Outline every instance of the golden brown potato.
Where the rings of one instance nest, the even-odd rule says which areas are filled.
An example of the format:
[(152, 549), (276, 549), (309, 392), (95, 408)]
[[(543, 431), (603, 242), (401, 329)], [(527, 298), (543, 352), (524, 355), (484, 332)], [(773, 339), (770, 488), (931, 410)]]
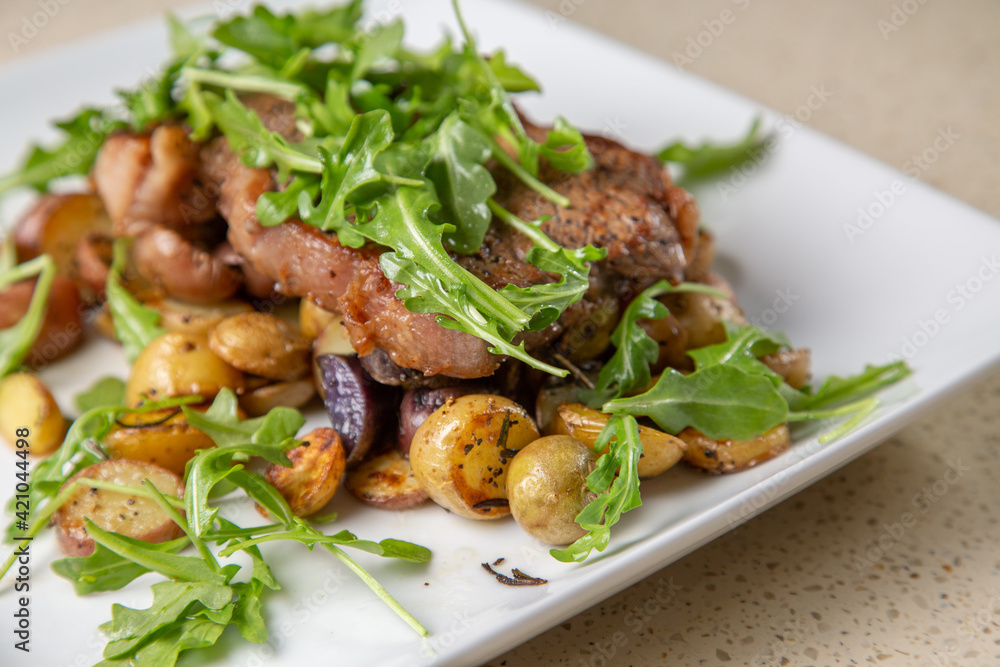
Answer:
[(564, 435), (542, 437), (529, 444), (514, 457), (508, 472), (506, 483), (511, 512), (518, 525), (530, 535), (548, 544), (557, 545), (569, 544), (587, 533), (574, 519), (597, 495), (587, 489), (587, 477), (594, 470), (596, 458), (591, 448), (574, 438)]
[(162, 298), (149, 301), (144, 304), (153, 308), (162, 315), (160, 325), (167, 331), (207, 337), (213, 328), (225, 319), (240, 314), (253, 312), (252, 306), (244, 301), (228, 300), (206, 305), (190, 303), (170, 298)]
[[(52, 283), (41, 328), (24, 362), (28, 366), (39, 369), (64, 356), (79, 344), (83, 336), (83, 328), (81, 318), (84, 308), (75, 284), (66, 276), (56, 275)], [(15, 283), (0, 292), (0, 329), (5, 329), (14, 325), (28, 312), (36, 281), (32, 279)]]
[(784, 348), (772, 354), (766, 355), (760, 358), (763, 363), (780, 376), (793, 388), (800, 389), (808, 383), (811, 374), (810, 365), (811, 356), (809, 348), (789, 349)]
[[(638, 464), (639, 477), (647, 478), (656, 476), (672, 467), (681, 460), (687, 447), (686, 443), (678, 437), (644, 426), (639, 426), (639, 435), (644, 449)], [(557, 418), (553, 420), (552, 433), (570, 435), (592, 448), (596, 442), (598, 436), (608, 421), (610, 416), (580, 404), (565, 403), (557, 409)]]
[(712, 473), (729, 473), (744, 470), (784, 452), (790, 445), (790, 435), (786, 424), (782, 424), (749, 441), (713, 440), (693, 428), (684, 429), (678, 436), (688, 443), (688, 448), (684, 458), (690, 464)]
[[(94, 549), (94, 540), (87, 534), (84, 519), (88, 518), (101, 529), (151, 543), (163, 542), (182, 536), (182, 531), (153, 500), (134, 495), (82, 486), (54, 513), (52, 520), (56, 527), (58, 542), (68, 556), (82, 557), (90, 555)], [(143, 487), (147, 478), (163, 495), (183, 497), (184, 485), (180, 477), (169, 471), (149, 463), (121, 459), (105, 461), (87, 467), (69, 479), (63, 488), (80, 478), (86, 478), (139, 488)]]
[(414, 475), (410, 463), (397, 448), (386, 453), (369, 459), (348, 474), (345, 485), (351, 494), (364, 503), (380, 509), (389, 510), (403, 510), (412, 508), (426, 501), (428, 496)]
[(311, 339), (317, 338), (323, 330), (332, 323), (340, 321), (340, 316), (329, 311), (324, 310), (319, 306), (310, 298), (302, 298), (299, 305), (299, 326), (303, 335)]
[(225, 362), (210, 349), (206, 340), (201, 337), (177, 333), (167, 333), (152, 341), (138, 356), (133, 364), (132, 373), (126, 385), (126, 405), (136, 407), (145, 402), (180, 396), (200, 395), (209, 401), (226, 386), (238, 393), (242, 393), (244, 378), (242, 373)]
[(285, 382), (275, 382), (267, 381), (259, 386), (250, 388), (249, 382), (244, 394), (239, 398), (239, 406), (252, 417), (264, 415), (272, 409), (281, 406), (296, 408), (301, 408), (317, 393), (312, 377), (307, 377), (302, 379)]
[(217, 355), (237, 369), (274, 380), (295, 380), (306, 376), (309, 372), (311, 342), (275, 316), (257, 312), (252, 312), (232, 316), (220, 322), (209, 334), (208, 344)]
[(432, 414), (416, 431), (410, 449), (410, 462), (417, 480), (435, 503), (461, 516), (474, 519), (497, 519), (509, 514), (505, 483), (508, 463), (520, 449), (540, 436), (535, 424), (523, 407), (501, 396), (474, 394), (449, 400)]
[(291, 450), (287, 454), (293, 465), (289, 467), (271, 464), (266, 471), (266, 478), (283, 496), (296, 516), (309, 516), (321, 510), (334, 496), (346, 467), (346, 456), (339, 435), (332, 428), (317, 428), (301, 439), (305, 443)]
[(24, 439), (30, 443), (29, 453), (42, 456), (47, 455), (58, 449), (62, 443), (67, 430), (67, 424), (48, 388), (38, 377), (25, 373), (15, 373), (0, 380), (0, 435), (14, 448), (18, 438), (17, 433), (19, 429), (27, 429), (28, 434)]
[(106, 454), (113, 459), (125, 459), (150, 463), (171, 471), (180, 476), (184, 475), (186, 464), (198, 450), (216, 446), (213, 440), (201, 431), (187, 423), (183, 412), (175, 408), (145, 413), (135, 413), (123, 415), (104, 440), (102, 446)]
[(726, 334), (722, 321), (726, 320), (740, 324), (746, 323), (745, 316), (732, 295), (733, 291), (726, 281), (716, 274), (707, 272), (702, 278), (703, 283), (716, 288), (729, 295), (731, 298), (725, 299), (702, 293), (683, 293), (666, 295), (660, 299), (668, 306), (670, 312), (687, 334), (687, 344), (689, 350), (726, 341)]
[(49, 254), (55, 263), (59, 274), (72, 278), (76, 272), (74, 255), (78, 242), (89, 232), (101, 232), (110, 233), (111, 223), (98, 196), (85, 193), (51, 194), (43, 196), (20, 222), (14, 232), (19, 258), (24, 261), (43, 254)]
[(560, 353), (564, 354), (571, 362), (577, 363), (592, 360), (602, 353), (609, 346), (611, 335), (620, 320), (620, 302), (617, 295), (612, 294), (599, 297), (585, 319), (572, 325), (560, 338), (557, 347)]

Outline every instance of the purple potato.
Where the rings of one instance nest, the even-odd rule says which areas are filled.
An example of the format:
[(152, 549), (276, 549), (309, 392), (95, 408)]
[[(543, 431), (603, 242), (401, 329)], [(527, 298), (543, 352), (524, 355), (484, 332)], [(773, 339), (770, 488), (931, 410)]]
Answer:
[(421, 424), (436, 410), (448, 400), (470, 394), (487, 393), (484, 383), (474, 382), (439, 388), (416, 388), (406, 391), (401, 402), (399, 413), (398, 446), (403, 455), (408, 456), (414, 434)]
[(395, 422), (395, 409), (399, 402), (398, 389), (377, 383), (365, 373), (357, 357), (331, 354), (316, 356), (324, 389), (324, 402), (333, 427), (339, 434), (346, 453), (349, 466), (362, 460), (383, 433), (390, 432)]

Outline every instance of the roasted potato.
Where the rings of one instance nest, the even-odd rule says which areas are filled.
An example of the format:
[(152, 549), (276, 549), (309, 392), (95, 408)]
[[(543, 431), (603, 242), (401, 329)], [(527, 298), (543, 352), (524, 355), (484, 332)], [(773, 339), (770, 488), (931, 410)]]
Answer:
[(577, 363), (591, 360), (599, 356), (609, 346), (611, 335), (620, 320), (620, 304), (618, 296), (614, 294), (607, 294), (596, 298), (590, 311), (585, 319), (570, 326), (557, 343), (557, 350), (572, 362)]
[(138, 356), (133, 364), (132, 373), (126, 385), (126, 406), (135, 407), (147, 401), (179, 396), (199, 395), (210, 401), (221, 389), (228, 387), (241, 394), (245, 377), (240, 371), (226, 363), (210, 349), (206, 340), (202, 337), (178, 333), (167, 333), (152, 341)]
[(399, 401), (399, 388), (376, 383), (364, 372), (357, 357), (328, 354), (319, 356), (316, 361), (321, 370), (320, 384), (323, 388), (323, 400), (332, 425), (340, 435), (351, 466), (361, 461), (383, 433), (390, 432), (395, 428)]
[(791, 349), (783, 348), (774, 353), (763, 356), (759, 360), (780, 376), (793, 388), (800, 389), (808, 383), (811, 374), (810, 365), (811, 355), (809, 349), (805, 348)]
[(302, 298), (299, 305), (299, 326), (303, 335), (311, 339), (315, 339), (329, 326), (340, 323), (340, 316), (329, 311), (323, 309), (319, 306), (310, 298)]
[(52, 194), (42, 196), (15, 228), (14, 237), (20, 260), (24, 261), (43, 254), (49, 254), (55, 263), (59, 274), (73, 278), (76, 274), (74, 256), (78, 242), (88, 233), (99, 232), (110, 233), (111, 222), (98, 195), (84, 193)]
[(733, 291), (726, 281), (716, 274), (707, 272), (702, 278), (702, 282), (729, 294), (731, 298), (725, 299), (702, 293), (680, 293), (667, 295), (660, 298), (668, 307), (671, 314), (687, 334), (687, 344), (689, 350), (726, 341), (726, 335), (723, 320), (739, 323), (746, 323), (745, 316), (732, 295)]
[(149, 301), (145, 304), (160, 312), (161, 318), (161, 326), (167, 331), (200, 336), (208, 336), (212, 329), (225, 319), (240, 314), (253, 312), (253, 308), (247, 302), (236, 300), (228, 300), (206, 305), (190, 303), (170, 298), (162, 298)]
[(288, 381), (303, 378), (309, 373), (311, 342), (276, 316), (257, 312), (249, 312), (226, 318), (214, 327), (208, 336), (208, 344), (216, 354), (234, 367), (243, 371), (271, 379)]
[(411, 444), (410, 459), (414, 474), (431, 499), (443, 507), (461, 516), (474, 519), (497, 519), (509, 514), (506, 490), (506, 472), (510, 461), (519, 450), (540, 436), (535, 424), (523, 407), (504, 397), (494, 395), (474, 394), (450, 400), (437, 410), (418, 428)]
[[(643, 452), (638, 464), (639, 477), (647, 478), (656, 476), (675, 465), (682, 458), (687, 447), (684, 441), (677, 437), (645, 426), (639, 426), (639, 434), (643, 447)], [(580, 404), (567, 403), (560, 406), (557, 411), (557, 418), (553, 420), (552, 431), (556, 434), (570, 435), (589, 447), (593, 447), (599, 434), (609, 420), (609, 416)]]
[(331, 428), (317, 428), (302, 438), (304, 444), (288, 451), (288, 457), (292, 462), (292, 468), (271, 464), (266, 471), (266, 478), (283, 496), (296, 516), (309, 516), (321, 510), (333, 497), (338, 487), (346, 465), (346, 456), (338, 433)]
[(569, 544), (585, 534), (585, 530), (575, 521), (575, 517), (597, 496), (587, 489), (587, 477), (595, 468), (596, 457), (590, 447), (570, 436), (556, 435), (541, 438), (527, 445), (514, 458), (507, 473), (506, 486), (512, 515), (520, 527), (530, 535), (548, 544), (557, 545)]
[(321, 331), (317, 338), (313, 342), (313, 357), (312, 370), (317, 390), (321, 397), (325, 396), (325, 389), (322, 379), (322, 371), (317, 361), (320, 356), (328, 354), (346, 356), (355, 354), (342, 323), (339, 320), (331, 323)]
[(389, 510), (403, 510), (412, 508), (427, 500), (428, 496), (414, 475), (410, 463), (399, 450), (391, 450), (386, 453), (366, 460), (357, 468), (349, 473), (346, 480), (346, 486), (350, 493), (364, 503), (380, 509)]
[[(51, 362), (64, 356), (75, 348), (83, 337), (82, 315), (84, 308), (75, 284), (66, 276), (56, 275), (52, 283), (41, 328), (25, 360), (26, 365), (35, 368), (43, 368)], [(35, 287), (35, 280), (26, 280), (14, 284), (0, 291), (0, 329), (5, 329), (15, 325), (27, 313)]]
[(183, 412), (179, 408), (143, 413), (124, 414), (103, 441), (102, 448), (111, 459), (125, 459), (150, 463), (168, 470), (180, 476), (184, 475), (186, 464), (198, 450), (215, 446), (213, 440), (206, 434), (187, 423)]
[(239, 405), (248, 414), (253, 417), (264, 415), (272, 409), (281, 406), (296, 408), (300, 408), (310, 401), (317, 391), (312, 377), (307, 377), (302, 379), (285, 382), (269, 382), (251, 388), (248, 384), (243, 395), (239, 397)]
[[(90, 555), (94, 549), (94, 541), (86, 532), (84, 519), (88, 518), (102, 529), (151, 543), (159, 543), (179, 537), (184, 533), (153, 500), (134, 495), (82, 486), (53, 515), (52, 520), (56, 527), (58, 541), (64, 552), (71, 556), (82, 557)], [(63, 488), (80, 478), (85, 478), (115, 483), (119, 485), (141, 488), (147, 478), (162, 494), (183, 497), (185, 485), (178, 475), (149, 463), (121, 459), (105, 461), (87, 467), (69, 479)]]
[(447, 400), (474, 393), (483, 393), (484, 387), (481, 383), (469, 382), (448, 387), (436, 388), (419, 388), (411, 389), (405, 392), (399, 410), (399, 427), (397, 437), (397, 444), (404, 456), (408, 457), (413, 437), (419, 427), (430, 415), (444, 404)]
[(67, 423), (49, 390), (38, 377), (25, 373), (15, 373), (0, 380), (0, 435), (14, 448), (18, 439), (17, 431), (25, 428), (29, 433), (24, 439), (28, 441), (30, 446), (28, 452), (35, 455), (47, 455), (58, 449), (62, 443), (67, 430)]
[(790, 435), (786, 424), (782, 424), (749, 441), (713, 440), (693, 428), (684, 429), (678, 436), (689, 445), (684, 458), (690, 464), (712, 473), (729, 473), (741, 471), (774, 457), (783, 452), (790, 446)]

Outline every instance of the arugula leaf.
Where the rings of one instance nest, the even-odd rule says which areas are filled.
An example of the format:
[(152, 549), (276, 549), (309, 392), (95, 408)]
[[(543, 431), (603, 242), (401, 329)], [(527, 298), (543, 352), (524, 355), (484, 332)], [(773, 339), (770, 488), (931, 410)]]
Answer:
[(603, 260), (607, 253), (606, 249), (599, 249), (590, 245), (574, 250), (565, 249), (550, 239), (541, 229), (545, 219), (530, 223), (522, 220), (497, 204), (491, 198), (488, 203), (491, 211), (507, 224), (513, 227), (532, 241), (533, 245), (526, 255), (526, 261), (545, 272), (560, 274), (560, 280), (554, 283), (542, 283), (523, 288), (509, 283), (499, 292), (531, 319), (527, 329), (534, 331), (543, 329), (556, 321), (565, 309), (578, 302), (589, 288), (590, 262)]
[(462, 121), (457, 112), (448, 115), (436, 132), (425, 140), (430, 148), (430, 161), (424, 172), (434, 186), (441, 205), (439, 220), (454, 225), (455, 230), (444, 234), (444, 242), (449, 249), (462, 254), (471, 254), (479, 251), (492, 218), (486, 202), (496, 192), (496, 185), (490, 172), (483, 166), (492, 154), (490, 143), (476, 130)]
[(639, 319), (661, 319), (669, 315), (667, 307), (656, 298), (668, 293), (692, 292), (703, 293), (725, 298), (724, 294), (714, 288), (696, 283), (684, 283), (674, 286), (666, 281), (659, 281), (642, 292), (628, 305), (610, 339), (617, 350), (601, 369), (594, 389), (581, 391), (579, 399), (595, 410), (610, 401), (647, 386), (652, 380), (650, 366), (657, 360), (659, 353), (658, 345), (639, 324)]
[(731, 365), (715, 365), (685, 376), (670, 367), (664, 371), (656, 385), (648, 391), (637, 396), (612, 400), (603, 406), (603, 410), (610, 413), (649, 416), (665, 431), (676, 434), (687, 427), (693, 427), (712, 439), (748, 440), (786, 421), (789, 413), (788, 404), (768, 377), (747, 372)]
[(561, 116), (557, 116), (551, 129), (547, 133), (545, 142), (540, 145), (539, 151), (549, 162), (555, 168), (565, 172), (577, 173), (590, 169), (594, 163), (593, 158), (580, 131), (573, 127)]
[(309, 196), (298, 198), (301, 220), (326, 231), (337, 230), (340, 243), (354, 247), (361, 247), (365, 238), (346, 224), (345, 206), (353, 194), (365, 188), (369, 193), (373, 185), (385, 183), (385, 176), (374, 167), (376, 157), (392, 143), (393, 133), (388, 111), (378, 110), (356, 116), (339, 151), (333, 155), (321, 150), (320, 159), (323, 166), (323, 173), (320, 187), (321, 201), (314, 207)]
[(403, 35), (403, 23), (396, 21), (388, 25), (378, 27), (373, 33), (359, 35), (355, 39), (359, 40), (361, 45), (356, 54), (351, 74), (351, 80), (356, 81), (362, 78), (374, 67), (384, 61), (393, 57), (399, 50)]
[(599, 457), (595, 469), (587, 478), (588, 489), (599, 496), (584, 508), (576, 518), (576, 522), (589, 532), (564, 549), (549, 551), (553, 557), (563, 562), (583, 562), (593, 550), (604, 551), (610, 541), (610, 529), (624, 513), (641, 506), (638, 471), (638, 463), (643, 450), (635, 418), (629, 415), (614, 415), (599, 434), (593, 449), (599, 453), (609, 446), (609, 451)]
[[(70, 581), (78, 595), (87, 595), (92, 593), (119, 590), (140, 576), (152, 570), (114, 552), (97, 543), (94, 552), (87, 557), (69, 557), (54, 561), (51, 565), (52, 570), (59, 576)], [(150, 550), (176, 554), (190, 542), (185, 536), (171, 541), (157, 544), (148, 543), (144, 545)]]
[(707, 177), (740, 165), (753, 157), (773, 138), (769, 135), (759, 136), (761, 117), (756, 117), (745, 135), (741, 140), (731, 144), (717, 144), (707, 141), (693, 147), (679, 141), (673, 143), (660, 150), (657, 155), (661, 162), (677, 163), (684, 166), (684, 179), (695, 179)]
[(903, 360), (883, 365), (869, 365), (859, 374), (847, 377), (829, 376), (816, 392), (811, 394), (802, 394), (791, 402), (791, 408), (798, 411), (813, 410), (865, 397), (910, 375), (912, 371)]
[[(0, 273), (0, 289), (33, 276), (38, 276), (27, 311), (16, 324), (0, 331), (0, 379), (17, 370), (31, 349), (40, 332), (48, 307), (48, 298), (56, 272), (55, 264), (49, 255), (42, 255), (36, 258)], [(12, 241), (6, 240), (5, 245), (13, 246)]]
[(214, 586), (227, 583), (226, 576), (201, 557), (177, 555), (168, 551), (149, 548), (149, 543), (105, 530), (93, 523), (89, 518), (85, 518), (86, 531), (91, 538), (106, 549), (150, 571), (155, 571), (167, 577), (183, 582), (199, 582)]
[(18, 187), (31, 187), (46, 193), (50, 182), (69, 175), (84, 175), (89, 172), (99, 149), (108, 135), (124, 126), (121, 122), (114, 120), (104, 111), (92, 108), (84, 108), (75, 118), (55, 124), (65, 136), (57, 146), (50, 150), (35, 145), (20, 169), (0, 178), (0, 194)]
[[(212, 404), (204, 413), (184, 407), (185, 418), (188, 423), (211, 437), (219, 448), (230, 448), (241, 445), (259, 445), (263, 448), (253, 454), (263, 456), (272, 462), (288, 465), (287, 457), (279, 456), (275, 461), (273, 457), (286, 449), (293, 439), (295, 434), (305, 423), (305, 419), (296, 409), (285, 407), (276, 407), (263, 416), (251, 419), (241, 420), (238, 415), (238, 404), (234, 392), (229, 388), (224, 388), (215, 398)], [(265, 453), (273, 448), (274, 456)]]
[(203, 48), (203, 39), (193, 33), (184, 22), (172, 13), (168, 12), (166, 18), (168, 29), (169, 42), (175, 59), (179, 61), (184, 61), (199, 53)]
[(79, 411), (84, 413), (94, 409), (122, 405), (125, 397), (125, 382), (118, 378), (110, 377), (105, 377), (98, 380), (87, 390), (75, 396), (74, 401)]
[(299, 175), (294, 178), (284, 190), (263, 193), (257, 200), (255, 208), (256, 217), (262, 226), (268, 227), (282, 224), (296, 214), (299, 209), (299, 197), (304, 195), (309, 202), (313, 201), (319, 192), (319, 180), (311, 175)]
[(687, 353), (695, 362), (698, 370), (714, 365), (726, 364), (737, 367), (747, 372), (768, 375), (777, 385), (784, 381), (758, 358), (775, 352), (788, 345), (783, 336), (772, 333), (751, 325), (737, 325), (727, 321), (723, 323), (727, 336), (727, 341), (691, 350)]
[(160, 316), (158, 312), (142, 304), (124, 288), (121, 282), (121, 273), (127, 261), (128, 239), (121, 238), (115, 241), (113, 248), (113, 262), (109, 272), (106, 284), (106, 297), (114, 325), (116, 336), (121, 343), (127, 360), (132, 363), (138, 355), (150, 342), (167, 332), (159, 326)]
[(217, 622), (203, 616), (197, 616), (193, 618), (182, 618), (167, 626), (164, 631), (153, 634), (153, 640), (139, 646), (133, 655), (124, 655), (99, 663), (100, 666), (109, 665), (146, 665), (153, 666), (174, 665), (181, 653), (187, 650), (210, 647), (215, 644), (225, 629), (228, 622)]
[(146, 609), (138, 610), (115, 604), (112, 608), (112, 621), (102, 626), (110, 640), (104, 651), (104, 658), (117, 658), (132, 654), (152, 634), (185, 617), (193, 605), (198, 604), (209, 610), (220, 611), (233, 603), (233, 589), (226, 584), (185, 581), (165, 581), (151, 586), (154, 596), (152, 605)]
[(505, 90), (512, 93), (541, 90), (537, 82), (530, 76), (516, 66), (507, 64), (504, 50), (499, 50), (487, 61), (496, 78)]

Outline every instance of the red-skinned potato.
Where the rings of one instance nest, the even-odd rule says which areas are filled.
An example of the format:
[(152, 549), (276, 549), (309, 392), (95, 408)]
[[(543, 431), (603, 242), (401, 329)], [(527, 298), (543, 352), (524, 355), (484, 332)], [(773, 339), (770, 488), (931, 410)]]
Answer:
[(60, 275), (73, 276), (75, 272), (74, 255), (78, 243), (87, 233), (98, 232), (110, 233), (111, 225), (100, 198), (93, 194), (74, 193), (70, 194), (51, 194), (42, 196), (15, 228), (14, 237), (20, 261), (25, 261), (43, 254), (50, 254)]
[[(81, 317), (84, 307), (74, 282), (64, 276), (57, 275), (53, 280), (41, 329), (25, 361), (30, 367), (41, 368), (70, 352), (80, 341), (83, 335)], [(34, 292), (35, 279), (15, 283), (0, 292), (0, 329), (5, 329), (15, 325), (27, 312)]]
[[(69, 556), (84, 557), (93, 554), (95, 543), (86, 530), (85, 519), (89, 518), (97, 526), (105, 530), (150, 543), (164, 542), (181, 536), (183, 532), (153, 500), (135, 495), (81, 485), (76, 491), (53, 515), (58, 541), (64, 552)], [(142, 488), (147, 478), (163, 495), (183, 497), (184, 485), (180, 477), (169, 471), (149, 463), (120, 459), (99, 462), (84, 469), (69, 479), (63, 488), (81, 478), (110, 482), (118, 485)]]

